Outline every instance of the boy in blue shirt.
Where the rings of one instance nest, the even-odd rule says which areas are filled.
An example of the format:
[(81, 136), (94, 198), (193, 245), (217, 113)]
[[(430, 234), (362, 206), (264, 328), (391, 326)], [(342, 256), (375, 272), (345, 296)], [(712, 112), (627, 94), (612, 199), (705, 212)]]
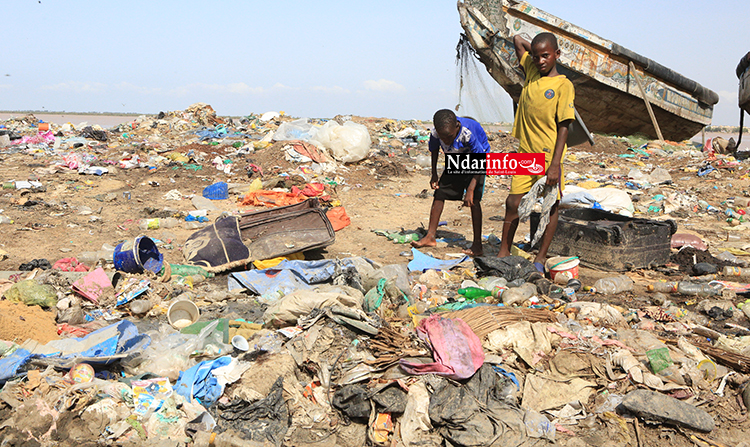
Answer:
[(480, 153), (490, 153), (490, 148), (485, 131), (478, 122), (470, 118), (458, 118), (451, 110), (443, 109), (436, 112), (433, 118), (434, 128), (429, 139), (429, 149), (431, 153), (431, 163), (432, 173), (430, 183), (431, 188), (435, 190), (430, 216), (427, 234), (421, 240), (412, 242), (412, 246), (418, 248), (436, 246), (436, 233), (440, 217), (444, 207), (445, 200), (463, 200), (465, 206), (469, 207), (471, 211), (473, 232), (473, 244), (464, 253), (473, 256), (482, 256), (483, 252), (481, 240), (482, 220), (482, 212), (480, 202), (483, 194), (484, 184), (484, 175), (473, 175), (451, 174), (444, 172), (438, 179), (437, 170), (437, 163), (440, 149), (447, 154)]

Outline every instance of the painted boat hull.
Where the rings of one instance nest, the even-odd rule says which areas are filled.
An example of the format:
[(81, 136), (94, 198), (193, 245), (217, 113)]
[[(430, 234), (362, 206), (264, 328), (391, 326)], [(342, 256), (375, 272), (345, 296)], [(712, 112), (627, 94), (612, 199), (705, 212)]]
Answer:
[[(458, 3), (461, 24), (469, 41), (489, 73), (510, 95), (517, 103), (523, 86), (523, 74), (520, 70), (512, 41), (513, 36), (518, 34), (530, 41), (539, 32), (551, 32), (557, 36), (561, 54), (557, 69), (572, 81), (576, 90), (576, 108), (591, 131), (605, 134), (622, 135), (640, 134), (655, 139), (657, 135), (637, 86), (634, 76), (638, 76), (643, 84), (664, 138), (668, 140), (679, 141), (691, 138), (712, 122), (713, 106), (719, 99), (716, 94), (658, 64), (523, 2), (513, 2), (506, 0), (465, 0)], [(686, 82), (687, 91), (648, 72), (653, 71), (670, 74)], [(636, 58), (636, 71), (631, 73), (629, 62)]]

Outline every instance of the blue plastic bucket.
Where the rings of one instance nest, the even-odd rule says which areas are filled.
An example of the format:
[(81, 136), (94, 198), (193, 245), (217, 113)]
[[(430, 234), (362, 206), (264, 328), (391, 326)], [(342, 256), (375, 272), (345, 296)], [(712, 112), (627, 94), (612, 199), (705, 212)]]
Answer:
[(142, 273), (144, 269), (158, 274), (162, 267), (163, 263), (163, 255), (160, 253), (153, 240), (146, 236), (139, 236), (133, 241), (126, 241), (116, 246), (113, 257), (114, 265), (116, 269), (128, 273)]

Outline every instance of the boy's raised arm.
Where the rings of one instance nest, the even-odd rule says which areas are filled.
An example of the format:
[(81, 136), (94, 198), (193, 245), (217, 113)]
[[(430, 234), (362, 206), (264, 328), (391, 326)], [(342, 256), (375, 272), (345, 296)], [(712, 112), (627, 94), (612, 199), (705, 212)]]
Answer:
[(515, 35), (513, 38), (513, 41), (517, 57), (520, 63), (522, 57), (526, 52), (531, 51), (531, 46), (530, 42), (526, 40), (519, 35)]

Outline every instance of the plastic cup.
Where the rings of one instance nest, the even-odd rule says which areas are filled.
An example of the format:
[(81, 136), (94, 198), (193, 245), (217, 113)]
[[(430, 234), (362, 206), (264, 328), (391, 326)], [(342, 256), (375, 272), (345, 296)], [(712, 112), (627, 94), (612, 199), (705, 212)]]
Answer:
[(240, 351), (248, 351), (249, 349), (249, 344), (246, 338), (241, 335), (236, 335), (231, 339), (231, 343), (234, 348)]
[(171, 326), (179, 330), (197, 322), (200, 316), (199, 308), (192, 301), (184, 300), (180, 300), (172, 303), (169, 307), (167, 313), (168, 320)]

